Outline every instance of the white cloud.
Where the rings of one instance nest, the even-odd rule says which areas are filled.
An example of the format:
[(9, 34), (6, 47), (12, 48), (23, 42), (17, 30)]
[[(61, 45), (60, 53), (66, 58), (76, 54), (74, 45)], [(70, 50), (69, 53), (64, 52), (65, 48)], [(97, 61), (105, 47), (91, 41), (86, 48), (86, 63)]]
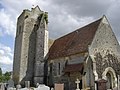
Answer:
[(7, 71), (11, 71), (12, 70), (13, 58), (13, 52), (10, 47), (6, 46), (2, 44), (0, 44), (0, 67), (2, 68), (3, 72)]
[(13, 62), (9, 56), (4, 56), (0, 57), (0, 63), (3, 64), (7, 64), (5, 65), (9, 64), (12, 64)]
[(11, 48), (6, 46), (2, 44), (0, 44), (0, 48), (2, 51), (3, 49), (5, 53), (9, 53), (12, 52)]
[(12, 16), (7, 13), (4, 9), (1, 9), (0, 12), (0, 28), (1, 26), (0, 31), (1, 36), (2, 35), (7, 34), (8, 35), (15, 36), (15, 22), (12, 20), (11, 19)]
[(0, 56), (5, 54), (6, 53), (2, 50), (0, 50)]
[(11, 48), (2, 44), (0, 44), (0, 66), (2, 69), (3, 73), (5, 73), (7, 71), (12, 71), (13, 59), (13, 51), (10, 49)]

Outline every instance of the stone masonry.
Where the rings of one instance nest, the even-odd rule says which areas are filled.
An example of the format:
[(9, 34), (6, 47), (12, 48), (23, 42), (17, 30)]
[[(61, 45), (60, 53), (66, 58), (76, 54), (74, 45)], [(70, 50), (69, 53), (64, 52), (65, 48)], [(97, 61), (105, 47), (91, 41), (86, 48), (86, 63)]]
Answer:
[(44, 73), (41, 73), (39, 72), (44, 70), (44, 59), (43, 59), (48, 51), (48, 39), (47, 22), (47, 13), (40, 10), (40, 9), (37, 5), (34, 9), (33, 7), (32, 10), (23, 10), (22, 14), (18, 17), (17, 25), (17, 29), (15, 41), (14, 61), (13, 70), (13, 79), (15, 82), (15, 84), (17, 84), (21, 83), (23, 86), (25, 81), (30, 81), (32, 83), (43, 83), (43, 81)]

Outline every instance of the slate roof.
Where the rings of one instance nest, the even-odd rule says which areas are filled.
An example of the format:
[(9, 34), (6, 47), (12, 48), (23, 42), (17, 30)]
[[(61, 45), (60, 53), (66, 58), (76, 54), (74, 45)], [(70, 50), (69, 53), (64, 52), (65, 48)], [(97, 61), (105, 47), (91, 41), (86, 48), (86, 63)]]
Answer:
[(58, 58), (63, 57), (64, 57), (80, 53), (83, 53), (88, 51), (88, 45), (90, 45), (94, 37), (96, 31), (102, 19), (101, 17), (100, 19), (85, 26), (81, 28), (77, 29), (77, 30), (62, 37), (55, 40), (53, 44), (49, 50), (48, 57), (49, 60)]
[(80, 64), (71, 64), (67, 65), (63, 71), (64, 72), (68, 73), (69, 72), (81, 72), (82, 73), (83, 72), (84, 64), (82, 63), (78, 63)]

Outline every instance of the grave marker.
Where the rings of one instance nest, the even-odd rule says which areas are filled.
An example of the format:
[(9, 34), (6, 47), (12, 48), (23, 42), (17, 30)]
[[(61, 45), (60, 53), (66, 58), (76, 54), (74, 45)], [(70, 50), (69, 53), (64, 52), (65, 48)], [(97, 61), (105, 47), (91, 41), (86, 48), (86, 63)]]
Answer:
[(25, 86), (26, 88), (30, 88), (30, 81), (25, 81)]
[(79, 88), (79, 84), (80, 82), (78, 78), (75, 82), (77, 85), (77, 86), (76, 90), (81, 90)]
[(64, 84), (55, 84), (55, 90), (64, 90)]
[(36, 88), (33, 89), (36, 90), (50, 90), (50, 88), (49, 87), (44, 85), (45, 84), (41, 84)]
[(11, 78), (8, 82), (8, 88), (10, 88), (10, 87), (14, 88), (14, 82)]

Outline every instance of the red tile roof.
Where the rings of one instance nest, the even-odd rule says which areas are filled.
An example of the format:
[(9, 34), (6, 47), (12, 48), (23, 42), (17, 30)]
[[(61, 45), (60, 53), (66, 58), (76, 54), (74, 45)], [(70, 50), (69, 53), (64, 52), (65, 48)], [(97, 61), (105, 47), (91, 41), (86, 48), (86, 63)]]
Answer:
[(78, 29), (75, 31), (64, 36), (60, 38), (55, 40), (53, 44), (49, 50), (48, 57), (49, 60), (57, 58), (64, 57), (71, 55), (73, 55), (79, 53), (87, 52), (88, 50), (88, 45), (90, 45), (94, 37), (96, 31), (102, 19), (102, 18), (98, 20), (83, 27)]
[(67, 65), (63, 71), (63, 72), (67, 72), (65, 73), (70, 72), (81, 72), (82, 73), (83, 72), (84, 64), (82, 63), (78, 63), (80, 64), (71, 64)]

